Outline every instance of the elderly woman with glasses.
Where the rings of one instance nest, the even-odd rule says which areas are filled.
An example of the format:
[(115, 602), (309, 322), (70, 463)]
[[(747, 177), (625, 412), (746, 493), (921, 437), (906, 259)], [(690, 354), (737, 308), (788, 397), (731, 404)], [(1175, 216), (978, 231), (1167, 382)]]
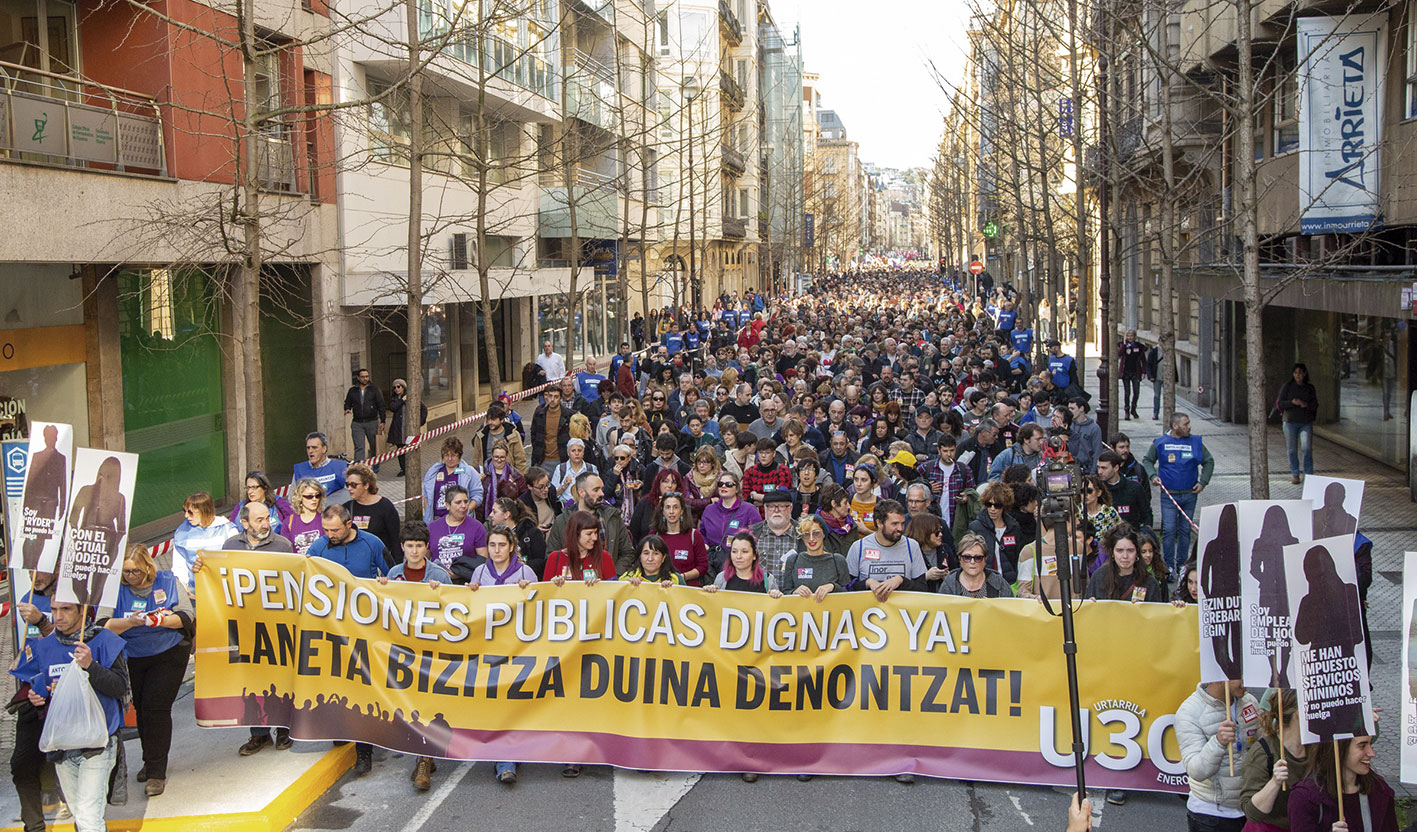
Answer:
[[(1002, 575), (1006, 583), (1013, 584), (1017, 577), (1017, 558), (1023, 543), (1020, 527), (1009, 511), (1013, 504), (1012, 488), (1000, 482), (988, 482), (980, 492), (979, 498), (983, 510), (968, 527), (969, 532), (979, 536), (983, 540), (988, 558), (988, 566)], [(956, 550), (963, 553), (962, 545)]]
[(987, 566), (992, 560), (987, 550), (987, 537), (970, 532), (963, 536), (958, 547), (960, 567), (947, 575), (940, 584), (940, 594), (977, 598), (1013, 597), (1013, 592), (1008, 581), (997, 571)]
[(326, 492), (319, 482), (312, 478), (303, 478), (296, 481), (292, 487), (291, 492), (295, 499), (295, 510), (284, 533), (291, 541), (296, 554), (306, 554), (311, 545), (323, 535), (321, 515), (325, 507)]
[(236, 505), (228, 518), (235, 526), (235, 534), (243, 531), (240, 519), (241, 508), (248, 502), (257, 502), (265, 504), (269, 510), (272, 528), (275, 533), (281, 533), (295, 511), (289, 500), (276, 494), (267, 475), (262, 471), (257, 470), (249, 472), (245, 479), (245, 498)]
[(172, 706), (183, 682), (191, 648), (194, 612), (190, 599), (171, 570), (158, 570), (147, 549), (141, 545), (130, 545), (123, 563), (122, 581), (114, 608), (99, 616), (102, 626), (123, 638), (138, 732), (142, 748), (143, 763), (136, 780), (146, 783), (145, 792), (150, 797), (164, 793), (172, 734)]

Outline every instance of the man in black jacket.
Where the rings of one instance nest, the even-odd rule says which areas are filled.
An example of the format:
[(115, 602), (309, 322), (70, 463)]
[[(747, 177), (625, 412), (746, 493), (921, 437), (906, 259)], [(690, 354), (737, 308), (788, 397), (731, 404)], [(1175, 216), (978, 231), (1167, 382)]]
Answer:
[[(351, 429), (354, 451), (354, 461), (360, 461), (375, 454), (377, 437), (384, 428), (386, 407), (381, 391), (370, 383), (370, 370), (360, 368), (356, 374), (356, 383), (347, 392), (344, 404), (344, 412), (351, 417)], [(368, 453), (364, 452), (367, 443)]]
[(973, 434), (960, 442), (957, 446), (956, 460), (970, 469), (976, 483), (982, 483), (988, 481), (988, 475), (995, 453), (995, 446), (999, 439), (999, 427), (992, 419), (983, 419)]
[(541, 466), (549, 471), (566, 458), (566, 449), (569, 438), (569, 422), (572, 415), (572, 409), (561, 402), (561, 392), (559, 387), (550, 387), (545, 390), (545, 401), (535, 409), (532, 421), (532, 464)]
[(1123, 458), (1114, 451), (1104, 451), (1098, 457), (1097, 468), (1098, 474), (1107, 485), (1111, 494), (1113, 504), (1122, 518), (1134, 527), (1151, 527), (1153, 522), (1150, 491), (1149, 487), (1122, 475)]

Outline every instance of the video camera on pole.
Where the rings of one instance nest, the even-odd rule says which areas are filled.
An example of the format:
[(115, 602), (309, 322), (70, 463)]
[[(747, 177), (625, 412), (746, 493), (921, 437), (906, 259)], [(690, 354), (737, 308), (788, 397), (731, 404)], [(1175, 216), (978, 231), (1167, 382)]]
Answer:
[[(1086, 795), (1084, 766), (1086, 752), (1080, 714), (1072, 601), (1074, 593), (1081, 594), (1081, 580), (1086, 574), (1081, 552), (1075, 557), (1071, 551), (1073, 539), (1071, 524), (1076, 522), (1078, 508), (1081, 504), (1083, 483), (1081, 470), (1067, 451), (1065, 437), (1050, 435), (1045, 451), (1045, 461), (1036, 474), (1036, 484), (1042, 496), (1039, 502), (1039, 522), (1052, 529), (1060, 594), (1060, 611), (1054, 614), (1046, 592), (1039, 594), (1049, 614), (1061, 615), (1063, 627), (1063, 649), (1067, 671), (1073, 743), (1072, 747), (1079, 795)], [(1042, 545), (1035, 546), (1035, 580), (1043, 575)]]

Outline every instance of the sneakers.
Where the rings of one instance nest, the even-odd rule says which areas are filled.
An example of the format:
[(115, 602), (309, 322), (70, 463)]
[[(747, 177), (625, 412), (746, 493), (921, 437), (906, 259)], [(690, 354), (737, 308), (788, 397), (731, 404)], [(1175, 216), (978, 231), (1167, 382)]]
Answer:
[(1126, 801), (1126, 791), (1113, 789), (1106, 792), (1106, 803), (1113, 805), (1124, 805)]
[(753, 783), (757, 781), (759, 776), (757, 773), (751, 773), (741, 773), (741, 779), (746, 783)]
[(498, 782), (505, 784), (514, 784), (517, 779), (517, 774), (515, 768), (506, 768), (497, 772), (496, 778)]
[(356, 745), (356, 760), (353, 770), (356, 776), (362, 776), (369, 773), (372, 769), (372, 747), (365, 745)]
[(568, 778), (573, 778), (578, 777), (581, 773), (581, 766), (574, 764), (567, 764), (562, 771), (562, 776)]
[(155, 797), (163, 794), (165, 787), (165, 779), (161, 778), (154, 778), (146, 780), (145, 792), (148, 797)]
[(896, 781), (903, 784), (911, 784), (915, 783), (915, 775), (907, 773), (905, 774), (900, 774), (895, 776)]
[(417, 762), (411, 777), (413, 785), (417, 789), (427, 791), (431, 786), (431, 775), (433, 772), (433, 763), (431, 758), (424, 757), (420, 757)]
[(272, 744), (271, 737), (267, 734), (262, 734), (251, 738), (239, 748), (239, 755), (244, 757), (253, 755), (259, 752), (267, 746)]

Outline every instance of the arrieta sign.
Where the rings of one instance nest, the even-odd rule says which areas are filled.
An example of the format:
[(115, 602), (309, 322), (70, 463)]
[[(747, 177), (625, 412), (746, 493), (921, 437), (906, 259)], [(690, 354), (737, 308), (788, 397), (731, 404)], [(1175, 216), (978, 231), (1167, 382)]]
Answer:
[(1297, 20), (1300, 104), (1300, 187), (1301, 233), (1310, 234), (1363, 232), (1381, 226), (1379, 177), (1383, 116), (1384, 78), (1386, 67), (1386, 24), (1377, 16), (1356, 15), (1349, 17), (1305, 17)]

